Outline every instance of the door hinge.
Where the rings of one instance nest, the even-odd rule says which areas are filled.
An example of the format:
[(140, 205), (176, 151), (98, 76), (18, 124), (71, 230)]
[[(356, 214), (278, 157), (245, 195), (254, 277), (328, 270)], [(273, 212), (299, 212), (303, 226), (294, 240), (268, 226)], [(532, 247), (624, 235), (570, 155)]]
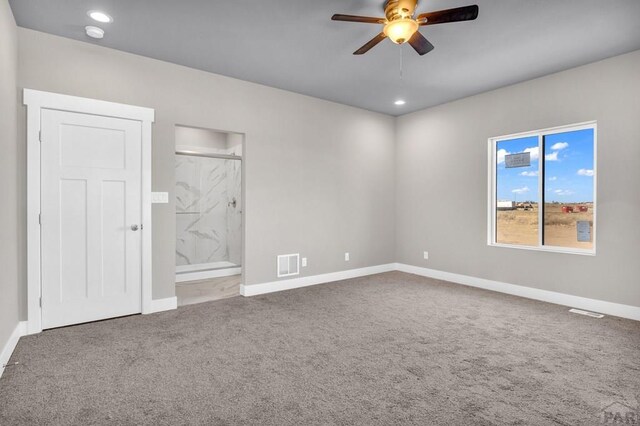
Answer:
[(39, 225), (43, 224), (41, 222), (41, 215), (40, 213), (38, 219)]
[(42, 133), (43, 132), (39, 131), (39, 141), (41, 144), (42, 140)]
[(42, 297), (40, 297), (39, 300), (39, 306), (41, 309), (42, 305)]

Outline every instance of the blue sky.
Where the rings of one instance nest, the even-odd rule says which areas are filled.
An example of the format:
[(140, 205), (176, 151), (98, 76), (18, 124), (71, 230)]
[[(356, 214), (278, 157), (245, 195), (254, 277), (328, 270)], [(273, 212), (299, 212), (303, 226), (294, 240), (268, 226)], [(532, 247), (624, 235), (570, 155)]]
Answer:
[[(549, 135), (545, 139), (545, 201), (572, 203), (593, 201), (593, 176), (594, 172), (593, 129), (580, 130)], [(537, 136), (499, 141), (496, 146), (497, 158), (497, 200), (533, 201), (538, 202), (538, 193), (539, 153)], [(531, 152), (531, 166), (527, 167), (506, 169), (503, 156), (521, 152)]]

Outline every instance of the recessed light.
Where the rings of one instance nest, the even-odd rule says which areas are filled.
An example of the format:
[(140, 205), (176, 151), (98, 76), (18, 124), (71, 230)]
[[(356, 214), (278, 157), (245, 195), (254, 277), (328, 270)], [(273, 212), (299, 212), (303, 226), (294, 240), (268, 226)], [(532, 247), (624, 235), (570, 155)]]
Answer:
[(100, 28), (93, 26), (86, 26), (85, 29), (87, 36), (88, 36), (95, 39), (102, 39), (104, 36), (104, 32), (105, 31)]
[(406, 101), (402, 100), (397, 100), (393, 103), (397, 106), (401, 106), (406, 104)]
[(113, 22), (113, 18), (109, 15), (103, 12), (93, 10), (95, 11), (90, 11), (88, 12), (88, 16), (92, 18), (94, 20), (103, 23), (109, 23)]

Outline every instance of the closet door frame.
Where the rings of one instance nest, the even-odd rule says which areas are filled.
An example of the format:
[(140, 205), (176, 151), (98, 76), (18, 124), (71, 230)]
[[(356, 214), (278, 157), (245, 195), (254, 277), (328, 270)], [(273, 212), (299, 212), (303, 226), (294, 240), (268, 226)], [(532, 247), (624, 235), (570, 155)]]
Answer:
[(41, 203), (41, 154), (40, 137), (42, 109), (48, 109), (96, 115), (133, 120), (141, 122), (142, 132), (142, 223), (144, 232), (142, 234), (141, 274), (142, 298), (141, 310), (143, 314), (153, 313), (152, 288), (152, 261), (151, 168), (152, 127), (155, 117), (154, 109), (28, 89), (23, 90), (23, 102), (27, 107), (27, 319), (26, 335), (42, 332), (41, 285), (41, 230), (40, 225)]

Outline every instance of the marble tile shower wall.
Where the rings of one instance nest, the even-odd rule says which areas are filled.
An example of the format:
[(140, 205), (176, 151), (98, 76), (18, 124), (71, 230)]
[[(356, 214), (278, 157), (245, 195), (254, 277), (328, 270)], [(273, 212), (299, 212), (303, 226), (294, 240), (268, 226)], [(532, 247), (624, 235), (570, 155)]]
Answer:
[[(176, 266), (197, 265), (225, 261), (240, 264), (241, 209), (240, 204), (240, 161), (199, 157), (182, 156), (178, 155), (176, 159), (176, 229), (177, 233), (176, 250)], [(234, 208), (233, 198), (237, 200)]]

